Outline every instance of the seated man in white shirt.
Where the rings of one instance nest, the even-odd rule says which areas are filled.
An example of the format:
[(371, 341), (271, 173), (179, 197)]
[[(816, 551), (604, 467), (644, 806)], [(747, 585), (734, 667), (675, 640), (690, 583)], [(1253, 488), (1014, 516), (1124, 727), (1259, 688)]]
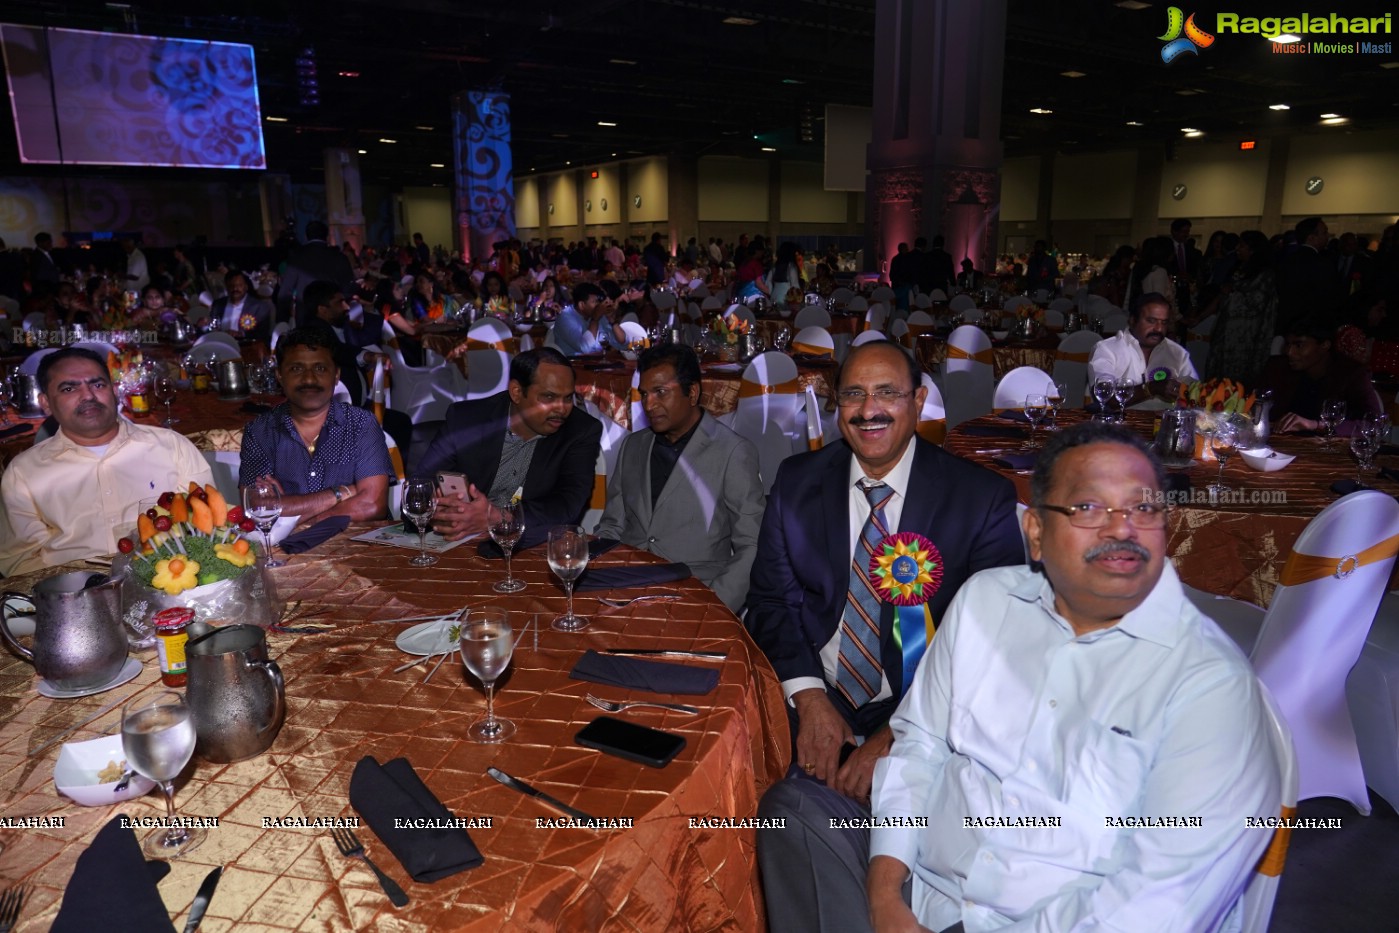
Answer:
[[(1170, 302), (1162, 294), (1151, 292), (1138, 296), (1132, 303), (1128, 328), (1096, 345), (1089, 361), (1090, 381), (1105, 374), (1118, 381), (1140, 386), (1148, 381), (1164, 383), (1197, 381), (1198, 376), (1185, 348), (1166, 336), (1170, 315)], [(1157, 380), (1152, 374), (1157, 370), (1166, 370), (1166, 378)]]
[(13, 575), (86, 558), (116, 553), (116, 538), (134, 529), (140, 502), (168, 490), (184, 490), (191, 481), (204, 485), (213, 481), (210, 469), (202, 454), (182, 435), (164, 428), (134, 424), (119, 417), (117, 402), (105, 361), (90, 350), (69, 347), (45, 356), (38, 369), (41, 408), (59, 422), (58, 432), (17, 456), (0, 477), (3, 516), (0, 520), (0, 574)]
[[(1246, 826), (1246, 817), (1274, 817), (1280, 810), (1281, 780), (1262, 691), (1245, 657), (1219, 628), (1193, 608), (1166, 559), (1160, 464), (1138, 439), (1118, 426), (1084, 423), (1055, 436), (1040, 455), (1023, 524), (1035, 566), (994, 568), (975, 575), (959, 592), (891, 723), (895, 744), (874, 772), (867, 886), (873, 929), (1099, 929), (1157, 931), (1239, 929), (1242, 893), (1273, 833)], [(902, 892), (911, 875), (911, 906)]]

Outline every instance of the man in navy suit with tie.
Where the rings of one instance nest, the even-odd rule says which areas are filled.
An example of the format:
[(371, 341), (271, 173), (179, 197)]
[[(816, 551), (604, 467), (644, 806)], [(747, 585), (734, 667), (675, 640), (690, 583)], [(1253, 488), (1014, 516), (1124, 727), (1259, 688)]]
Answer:
[[(938, 584), (925, 613), (935, 626), (963, 582), (981, 569), (1025, 563), (1012, 483), (915, 436), (925, 393), (916, 363), (897, 345), (882, 341), (853, 348), (842, 367), (837, 395), (842, 443), (785, 460), (779, 471), (767, 506), (751, 578), (746, 625), (775, 668), (795, 720), (794, 766), (788, 778), (774, 786), (763, 799), (759, 815), (779, 818), (806, 807), (834, 817), (869, 816), (867, 803), (875, 762), (887, 753), (893, 739), (886, 723), (902, 697), (918, 659), (904, 653), (926, 643), (922, 611), (895, 610), (867, 569), (886, 535), (912, 531), (933, 544)], [(804, 874), (791, 860), (801, 858), (800, 834), (789, 829), (759, 832), (759, 856), (770, 907), (804, 893), (773, 890)]]

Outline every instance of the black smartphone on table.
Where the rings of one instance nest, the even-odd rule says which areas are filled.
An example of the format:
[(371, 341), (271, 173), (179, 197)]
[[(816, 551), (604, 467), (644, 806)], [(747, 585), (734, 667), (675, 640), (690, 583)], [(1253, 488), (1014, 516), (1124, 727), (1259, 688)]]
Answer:
[(575, 741), (580, 745), (622, 758), (660, 768), (670, 762), (686, 745), (685, 737), (604, 715), (596, 718), (575, 735)]

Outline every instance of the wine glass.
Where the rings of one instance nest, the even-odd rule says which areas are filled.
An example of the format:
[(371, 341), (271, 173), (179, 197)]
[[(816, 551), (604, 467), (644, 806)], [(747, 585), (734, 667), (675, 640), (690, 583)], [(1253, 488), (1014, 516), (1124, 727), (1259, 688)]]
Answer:
[(13, 395), (12, 383), (7, 376), (0, 375), (0, 426), (5, 426), (10, 424), (7, 408), (11, 404)]
[(527, 584), (513, 578), (511, 563), (513, 549), (517, 546), (525, 528), (525, 522), (523, 508), (519, 503), (507, 502), (497, 507), (496, 519), (489, 525), (489, 532), (492, 539), (503, 551), (507, 566), (507, 579), (493, 584), (493, 591), (503, 593), (514, 593), (524, 589)]
[(1364, 481), (1363, 476), (1371, 470), (1374, 456), (1379, 447), (1380, 442), (1376, 434), (1371, 431), (1361, 430), (1354, 433), (1350, 438), (1350, 449), (1356, 458), (1357, 464), (1356, 482), (1361, 485)]
[(1057, 416), (1060, 410), (1068, 404), (1066, 382), (1056, 382), (1047, 388), (1048, 409), (1043, 430), (1048, 431), (1058, 431), (1057, 422)]
[(516, 732), (515, 724), (509, 720), (495, 718), (493, 707), (494, 684), (509, 665), (514, 647), (511, 627), (508, 621), (506, 610), (496, 607), (469, 610), (461, 626), (460, 651), (465, 668), (479, 679), (485, 687), (487, 705), (486, 718), (470, 725), (467, 733), (473, 741), (484, 743), (500, 743)]
[(1109, 400), (1115, 396), (1116, 388), (1116, 381), (1111, 375), (1096, 375), (1092, 385), (1092, 393), (1099, 406), (1101, 420), (1107, 421), (1111, 420), (1107, 405)]
[(1217, 497), (1228, 491), (1228, 487), (1223, 483), (1223, 475), (1228, 459), (1235, 449), (1238, 438), (1236, 428), (1231, 424), (1225, 421), (1220, 421), (1211, 435), (1209, 442), (1215, 456), (1219, 463), (1219, 470), (1216, 481), (1208, 487), (1212, 495)]
[[(188, 763), (195, 748), (196, 734), (188, 706), (180, 692), (165, 690), (143, 700), (134, 700), (123, 710), (122, 727), (123, 752), (130, 767), (136, 772), (157, 783), (164, 792), (168, 819), (173, 822), (176, 816), (173, 782)], [(197, 847), (208, 834), (203, 828), (172, 827), (165, 829), (156, 829), (144, 838), (143, 848), (147, 855), (157, 858), (173, 859)]]
[(282, 512), (281, 492), (277, 485), (268, 478), (261, 478), (243, 488), (243, 503), (245, 516), (253, 521), (262, 535), (267, 568), (272, 568), (283, 566), (285, 562), (273, 558), (271, 549), (270, 534)]
[(420, 553), (409, 561), (411, 566), (420, 567), (432, 566), (438, 562), (438, 557), (426, 551), (425, 538), (430, 522), (437, 508), (436, 491), (433, 481), (426, 478), (416, 477), (407, 480), (403, 494), (401, 511), (403, 515), (411, 521), (418, 531), (420, 542)]
[(573, 611), (573, 583), (586, 568), (588, 561), (588, 542), (586, 532), (578, 525), (564, 525), (551, 529), (548, 536), (547, 556), (550, 567), (564, 584), (568, 595), (568, 610), (566, 614), (555, 619), (551, 625), (555, 630), (567, 632), (582, 631), (587, 625), (587, 619), (575, 615)]
[(1389, 442), (1391, 430), (1391, 419), (1387, 413), (1367, 413), (1363, 418), (1361, 430), (1373, 436), (1376, 442), (1377, 449)]
[(1117, 414), (1115, 420), (1119, 423), (1125, 422), (1125, 412), (1128, 404), (1136, 390), (1136, 386), (1123, 378), (1115, 384), (1114, 395), (1117, 402)]
[(1044, 394), (1029, 394), (1024, 401), (1024, 412), (1031, 425), (1031, 433), (1029, 447), (1032, 449), (1038, 446), (1036, 442), (1036, 433), (1041, 423), (1049, 412), (1049, 400)]
[(1326, 433), (1323, 448), (1329, 450), (1338, 425), (1346, 416), (1346, 405), (1343, 400), (1333, 399), (1328, 399), (1323, 404), (1320, 415), (1320, 419)]
[(777, 351), (786, 353), (790, 345), (792, 336), (791, 330), (787, 325), (783, 324), (778, 327), (774, 335), (774, 347)]
[(167, 409), (167, 415), (162, 424), (168, 429), (179, 421), (173, 418), (172, 405), (176, 395), (176, 389), (175, 380), (167, 376), (163, 376), (156, 379), (154, 385), (154, 393), (156, 398), (163, 403)]

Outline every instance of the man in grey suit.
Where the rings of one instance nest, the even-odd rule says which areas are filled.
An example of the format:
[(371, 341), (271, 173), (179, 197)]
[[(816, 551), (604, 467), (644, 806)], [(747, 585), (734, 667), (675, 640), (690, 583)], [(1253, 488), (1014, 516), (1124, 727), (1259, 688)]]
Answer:
[(227, 296), (214, 300), (208, 318), (200, 322), (239, 337), (266, 341), (270, 340), (274, 310), (272, 303), (252, 292), (249, 277), (241, 271), (232, 271), (225, 277)]
[(698, 359), (691, 348), (671, 344), (644, 350), (638, 361), (640, 395), (651, 429), (631, 434), (624, 440), (609, 484), (606, 507), (595, 533), (684, 563), (736, 613), (744, 603), (764, 509), (764, 498), (755, 447), (700, 408), (701, 376)]

